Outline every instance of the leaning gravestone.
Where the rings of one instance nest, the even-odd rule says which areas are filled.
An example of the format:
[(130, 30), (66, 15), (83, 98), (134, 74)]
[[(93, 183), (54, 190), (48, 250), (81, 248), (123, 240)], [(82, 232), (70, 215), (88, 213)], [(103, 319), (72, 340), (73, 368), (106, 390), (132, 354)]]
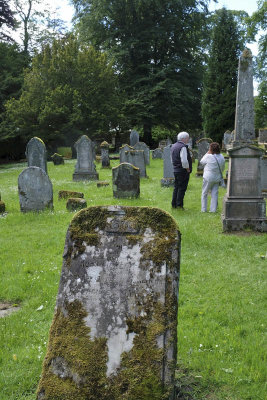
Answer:
[(43, 210), (47, 208), (53, 208), (53, 189), (52, 184), (48, 176), (42, 168), (36, 167), (28, 167), (22, 171), (18, 178), (18, 188), (19, 196), (20, 208), (22, 212), (35, 211), (39, 211)]
[(154, 150), (152, 150), (152, 159), (162, 159), (163, 157), (163, 150), (161, 148), (157, 148)]
[(135, 198), (139, 197), (140, 193), (140, 170), (131, 164), (127, 163), (123, 163), (118, 166), (113, 168), (112, 169), (113, 191), (113, 196), (116, 198)]
[(75, 181), (98, 180), (98, 173), (96, 172), (96, 168), (94, 162), (94, 147), (92, 141), (84, 134), (74, 145), (77, 152), (77, 162), (75, 167), (75, 171), (73, 175), (73, 180)]
[(143, 150), (131, 150), (125, 152), (125, 158), (126, 162), (131, 164), (140, 169), (140, 177), (147, 177), (146, 170), (145, 158)]
[(163, 177), (161, 180), (161, 186), (166, 187), (173, 186), (174, 184), (174, 175), (172, 162), (171, 155), (171, 146), (173, 145), (169, 145), (165, 147), (164, 146), (163, 155)]
[(135, 130), (131, 130), (130, 137), (130, 146), (132, 147), (137, 143), (139, 142), (139, 133)]
[(41, 168), (47, 173), (47, 156), (46, 147), (44, 143), (41, 139), (37, 137), (33, 137), (27, 144), (25, 155), (26, 155), (28, 166), (29, 167), (35, 166)]
[(80, 211), (72, 220), (67, 233), (63, 259), (63, 263), (54, 317), (50, 331), (47, 351), (37, 392), (37, 400), (63, 399), (96, 400), (121, 400), (125, 399), (152, 400), (174, 400), (174, 377), (177, 349), (177, 306), (178, 300), (180, 236), (174, 219), (167, 213), (157, 208), (108, 206), (110, 207), (91, 207)]
[(125, 153), (127, 151), (133, 150), (135, 149), (127, 144), (126, 144), (121, 147), (120, 147), (119, 151), (120, 163), (122, 163), (126, 162), (126, 158)]
[(100, 146), (101, 150), (101, 156), (102, 168), (108, 168), (110, 167), (109, 150), (109, 146), (108, 142), (104, 141), (103, 141)]
[(150, 163), (150, 148), (143, 142), (139, 142), (137, 143), (133, 146), (134, 148), (134, 150), (142, 150), (144, 151), (145, 163), (147, 165), (151, 164)]
[(203, 174), (204, 166), (200, 164), (200, 161), (205, 154), (206, 154), (209, 149), (209, 146), (212, 141), (210, 138), (203, 138), (197, 141), (198, 155), (198, 160), (197, 171), (196, 176), (203, 176)]

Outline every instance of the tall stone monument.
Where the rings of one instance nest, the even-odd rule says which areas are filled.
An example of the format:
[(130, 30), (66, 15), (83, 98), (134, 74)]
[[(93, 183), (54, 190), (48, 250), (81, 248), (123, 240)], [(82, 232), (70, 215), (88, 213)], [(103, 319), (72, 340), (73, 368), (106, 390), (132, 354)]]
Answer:
[(77, 161), (75, 167), (75, 171), (73, 175), (73, 181), (79, 181), (98, 180), (98, 173), (96, 172), (96, 168), (94, 162), (94, 147), (92, 141), (85, 134), (74, 144), (77, 154)]
[(180, 235), (174, 219), (167, 213), (157, 208), (108, 206), (106, 207), (90, 207), (77, 213), (72, 220), (67, 233), (63, 258), (63, 263), (54, 317), (50, 331), (47, 351), (37, 392), (37, 400), (60, 399), (121, 400), (125, 399), (152, 400), (174, 400), (174, 377), (177, 349), (177, 319), (179, 276)]
[(263, 150), (253, 145), (252, 142), (255, 137), (254, 124), (253, 82), (252, 65), (252, 56), (250, 50), (245, 49), (242, 54), (239, 61), (236, 113), (234, 140), (232, 144), (232, 148), (228, 148), (229, 158), (229, 169), (228, 176), (227, 193), (223, 201), (223, 208), (222, 219), (224, 231), (230, 231), (248, 229), (256, 231), (267, 232), (266, 205), (262, 195), (262, 179), (261, 174)]
[(142, 150), (144, 151), (145, 163), (147, 165), (151, 164), (150, 163), (150, 150), (149, 146), (148, 146), (143, 142), (139, 142), (137, 143), (133, 146), (134, 148), (134, 150)]
[(247, 144), (252, 143), (253, 139), (255, 139), (254, 116), (254, 108), (253, 85), (253, 63), (251, 50), (246, 48), (243, 52), (239, 60), (238, 75), (238, 80), (236, 102), (235, 126), (234, 135), (234, 139), (232, 145), (234, 147), (239, 146), (243, 144)]
[(28, 167), (21, 172), (18, 178), (18, 188), (19, 196), (20, 208), (22, 212), (39, 211), (43, 210), (47, 208), (53, 208), (53, 189), (52, 184), (48, 176), (45, 171), (41, 168), (37, 167)]
[(145, 177), (147, 178), (146, 170), (146, 166), (144, 152), (143, 150), (131, 150), (129, 151), (125, 151), (125, 160), (126, 162), (131, 164), (140, 169), (140, 177)]
[(172, 144), (165, 146), (163, 150), (163, 177), (161, 180), (161, 185), (162, 187), (166, 187), (173, 186), (174, 184), (174, 175), (172, 162), (171, 155), (171, 148)]
[(28, 167), (33, 167), (33, 166), (41, 168), (47, 173), (47, 156), (46, 147), (44, 143), (41, 139), (37, 137), (33, 137), (27, 144), (25, 154), (27, 159)]
[(264, 198), (267, 198), (267, 155), (264, 155), (261, 160), (261, 180), (262, 194)]

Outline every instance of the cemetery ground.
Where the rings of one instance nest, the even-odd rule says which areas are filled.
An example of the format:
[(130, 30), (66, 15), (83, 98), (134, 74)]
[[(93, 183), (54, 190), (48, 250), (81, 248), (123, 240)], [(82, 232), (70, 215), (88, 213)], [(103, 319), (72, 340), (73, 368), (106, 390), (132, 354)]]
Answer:
[[(67, 160), (64, 165), (54, 166), (52, 162), (48, 162), (48, 173), (53, 184), (54, 198), (54, 210), (37, 213), (20, 213), (17, 186), (18, 175), (27, 164), (0, 165), (0, 189), (7, 213), (0, 218), (0, 303), (8, 303), (18, 310), (0, 319), (0, 400), (34, 400), (46, 349), (49, 329), (52, 321), (62, 262), (62, 256), (67, 228), (74, 214), (66, 210), (66, 200), (58, 200), (58, 190), (70, 190), (83, 192), (88, 206), (118, 204), (122, 205), (158, 207), (170, 213), (175, 219), (182, 234), (180, 284), (178, 318), (178, 348), (177, 383), (181, 390), (180, 400), (208, 400), (262, 400), (266, 399), (266, 323), (266, 288), (264, 280), (267, 266), (267, 234), (247, 232), (236, 234), (223, 234), (220, 216), (225, 189), (220, 188), (218, 213), (200, 213), (200, 202), (202, 178), (195, 178), (196, 162), (185, 198), (185, 211), (171, 209), (172, 188), (161, 188), (160, 181), (163, 175), (163, 160), (151, 160), (147, 170), (148, 178), (141, 178), (140, 199), (114, 199), (112, 191), (112, 169), (102, 169), (100, 164), (96, 164), (100, 180), (110, 181), (110, 186), (97, 188), (96, 182), (72, 182), (75, 160)], [(118, 161), (111, 161), (112, 166), (118, 165)]]

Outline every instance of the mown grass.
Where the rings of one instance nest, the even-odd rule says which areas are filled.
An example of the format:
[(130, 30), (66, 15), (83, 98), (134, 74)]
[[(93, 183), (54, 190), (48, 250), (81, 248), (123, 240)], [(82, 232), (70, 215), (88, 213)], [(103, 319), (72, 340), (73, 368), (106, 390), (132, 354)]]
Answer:
[[(20, 310), (7, 317), (0, 319), (0, 400), (33, 400), (45, 354), (49, 328), (52, 320), (59, 280), (66, 232), (73, 215), (66, 210), (66, 201), (58, 199), (58, 190), (72, 190), (84, 192), (88, 206), (114, 204), (159, 207), (169, 212), (176, 220), (182, 235), (178, 335), (178, 361), (177, 376), (184, 399), (235, 400), (266, 400), (266, 293), (267, 235), (248, 232), (244, 234), (223, 234), (220, 214), (224, 189), (220, 189), (219, 208), (216, 214), (200, 213), (201, 179), (192, 174), (185, 200), (186, 211), (171, 210), (172, 189), (159, 187), (162, 176), (162, 160), (152, 160), (147, 170), (149, 178), (141, 180), (141, 195), (139, 199), (131, 200), (114, 199), (112, 193), (111, 170), (103, 169), (97, 164), (100, 180), (110, 180), (110, 187), (96, 188), (96, 182), (85, 183), (72, 181), (75, 160), (69, 160), (61, 167), (48, 162), (48, 173), (53, 183), (54, 195), (54, 211), (24, 214), (20, 212), (17, 189), (17, 179), (25, 164), (11, 164), (0, 167), (0, 191), (8, 213), (0, 219), (0, 300), (20, 305)], [(118, 161), (112, 161), (114, 167)]]

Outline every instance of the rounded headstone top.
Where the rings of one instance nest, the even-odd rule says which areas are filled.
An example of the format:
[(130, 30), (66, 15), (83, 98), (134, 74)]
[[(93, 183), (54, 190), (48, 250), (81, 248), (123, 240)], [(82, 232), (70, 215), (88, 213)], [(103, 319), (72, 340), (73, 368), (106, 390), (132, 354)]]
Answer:
[(135, 170), (140, 170), (138, 169), (140, 168), (136, 167), (130, 163), (124, 162), (122, 163), (121, 163), (118, 165), (112, 168), (112, 170), (114, 170), (120, 167), (124, 166), (129, 167)]
[(207, 138), (206, 137), (199, 139), (196, 143), (198, 144), (204, 141), (211, 142), (209, 143), (213, 142), (211, 138)]
[(100, 144), (100, 147), (109, 147), (109, 146), (108, 142), (104, 141)]

